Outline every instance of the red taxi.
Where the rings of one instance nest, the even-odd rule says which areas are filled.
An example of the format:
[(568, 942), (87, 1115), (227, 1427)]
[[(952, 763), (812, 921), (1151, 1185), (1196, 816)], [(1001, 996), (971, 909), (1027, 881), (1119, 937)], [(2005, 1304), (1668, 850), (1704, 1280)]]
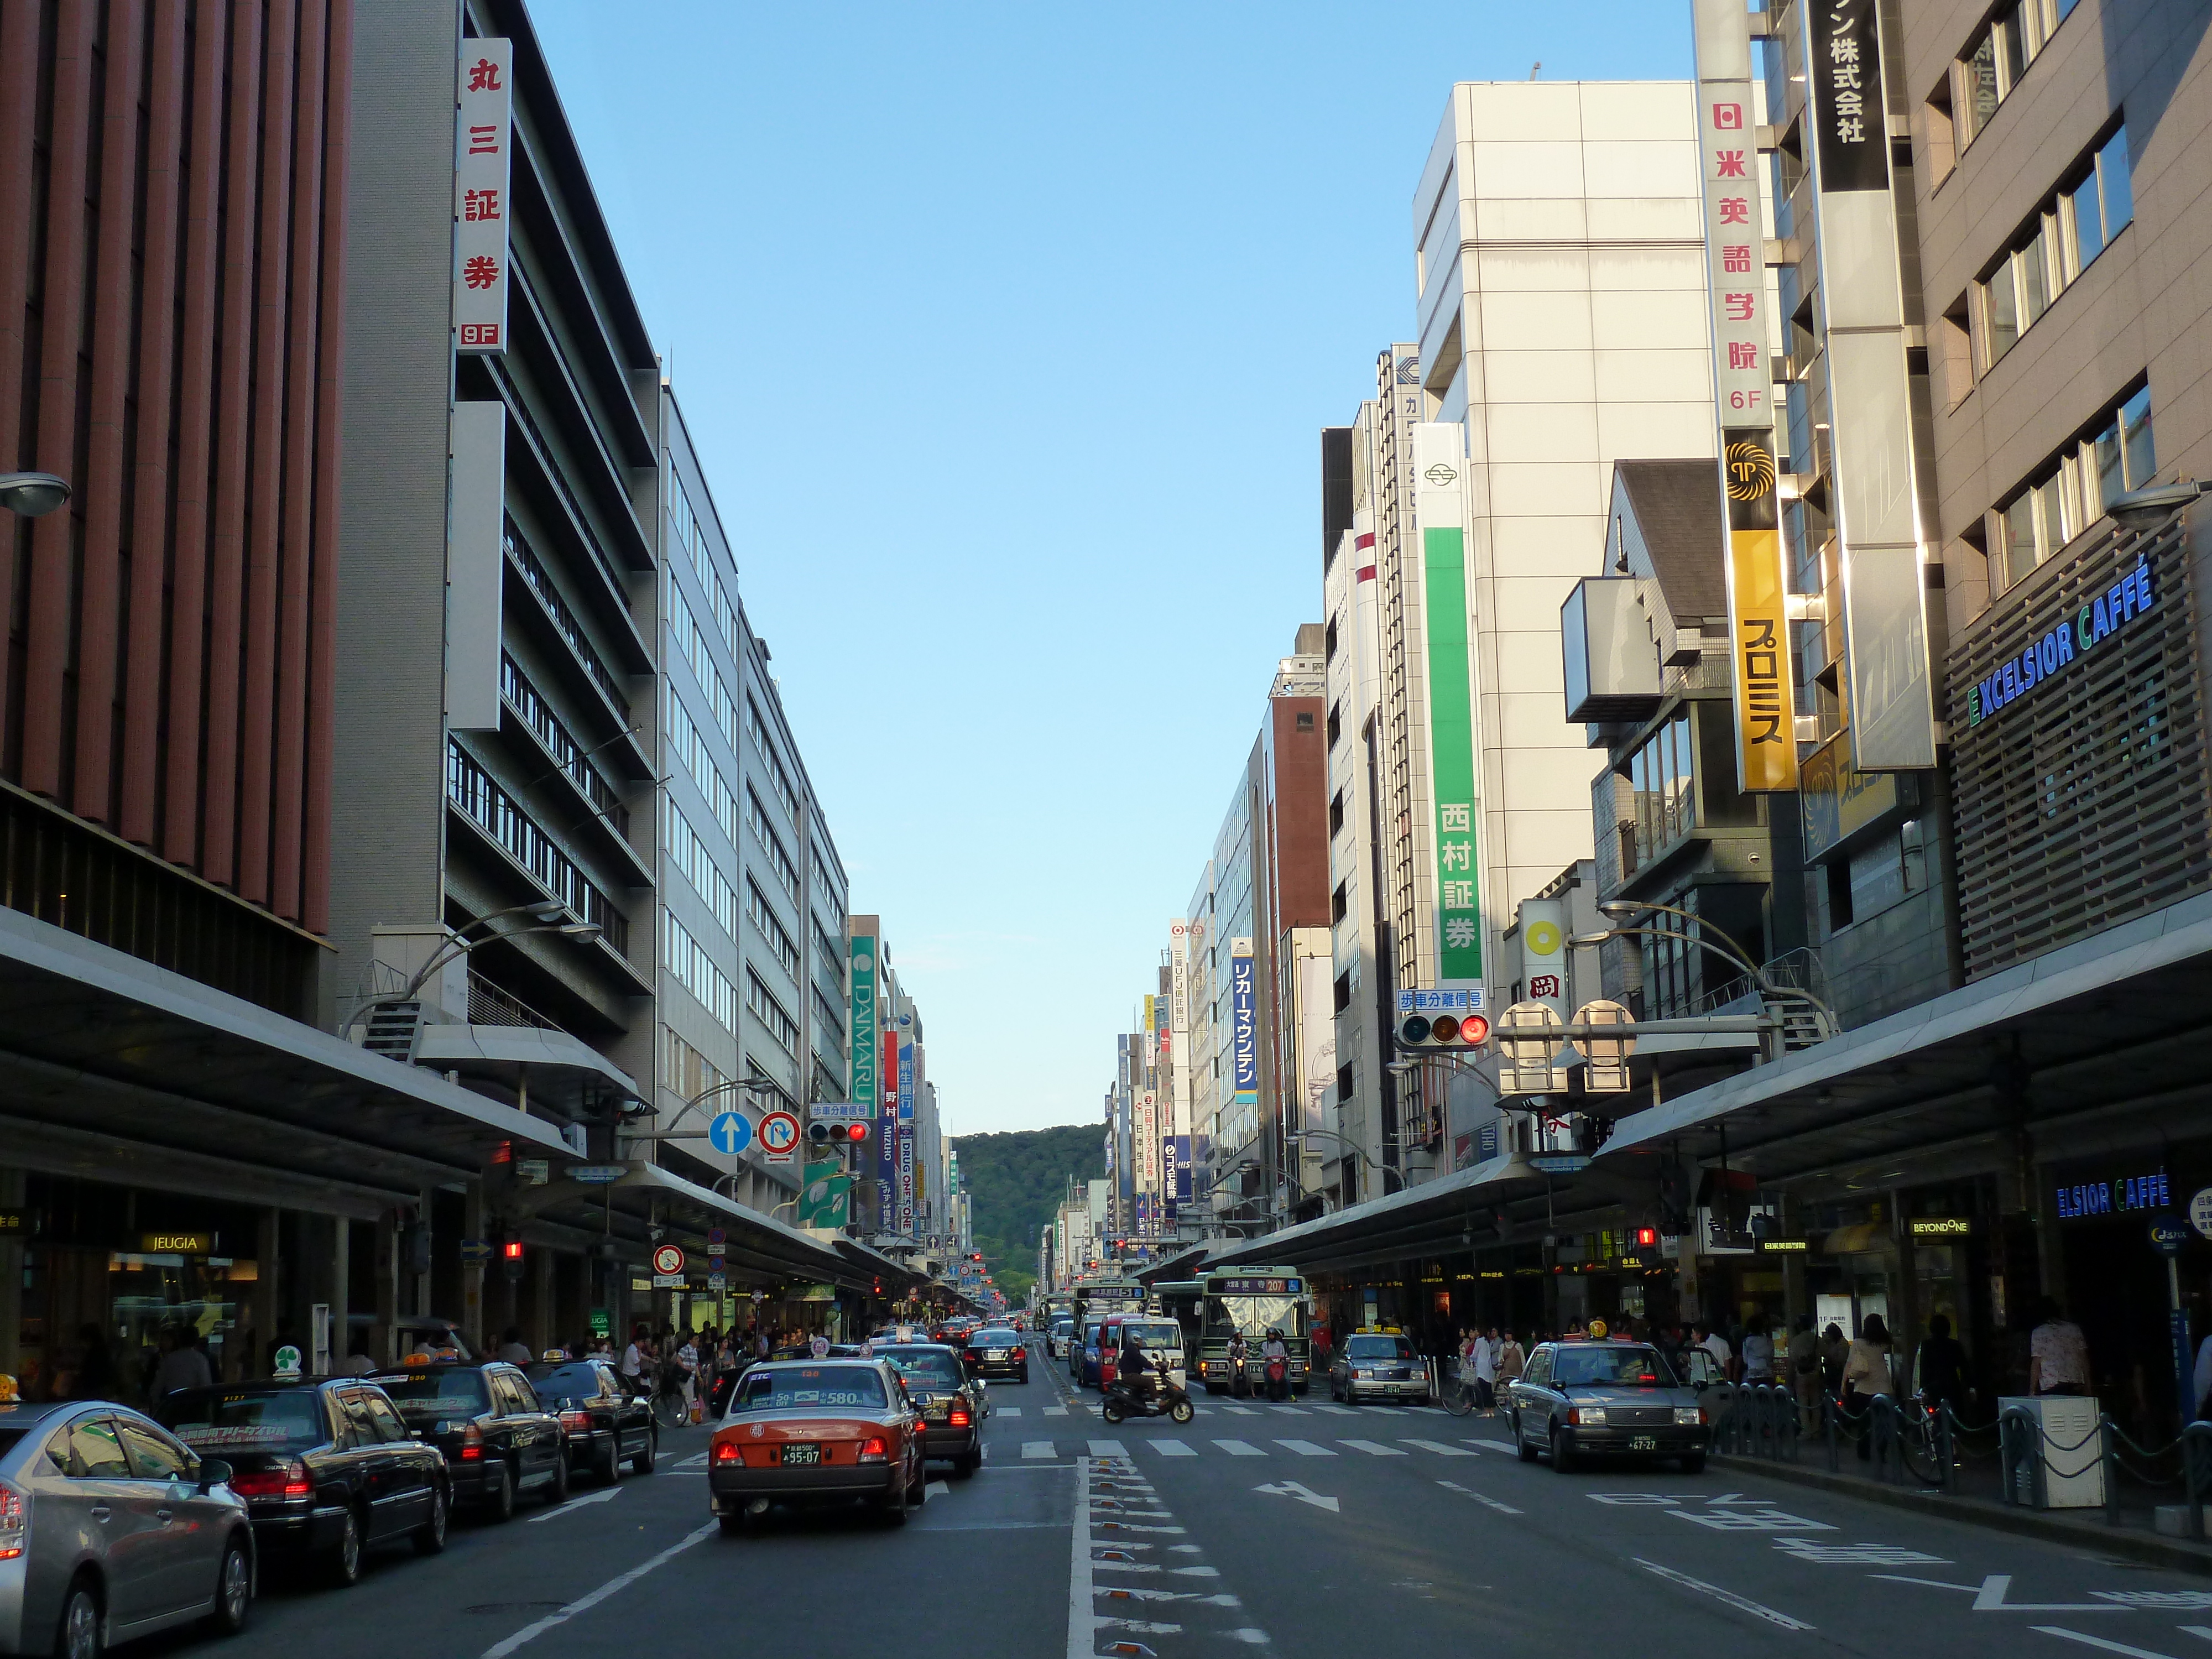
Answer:
[(726, 1535), (740, 1534), (748, 1520), (763, 1516), (774, 1503), (869, 1504), (895, 1525), (927, 1499), (924, 1419), (896, 1369), (884, 1360), (855, 1358), (773, 1362), (753, 1366), (740, 1376), (711, 1443), (708, 1462), (710, 1506)]

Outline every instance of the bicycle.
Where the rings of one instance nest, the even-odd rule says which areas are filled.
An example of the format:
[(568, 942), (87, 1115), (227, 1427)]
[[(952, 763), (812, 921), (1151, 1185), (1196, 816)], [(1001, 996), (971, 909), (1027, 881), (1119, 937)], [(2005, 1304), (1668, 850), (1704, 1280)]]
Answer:
[(1456, 1417), (1467, 1417), (1477, 1407), (1476, 1381), (1471, 1377), (1455, 1374), (1453, 1382), (1439, 1391), (1438, 1402), (1451, 1414)]

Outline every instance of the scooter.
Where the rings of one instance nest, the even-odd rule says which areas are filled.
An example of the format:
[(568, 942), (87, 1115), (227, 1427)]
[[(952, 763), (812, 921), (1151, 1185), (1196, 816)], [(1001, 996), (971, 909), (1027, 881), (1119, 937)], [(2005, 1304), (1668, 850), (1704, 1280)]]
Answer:
[(1129, 1416), (1170, 1416), (1178, 1425), (1192, 1421), (1195, 1410), (1186, 1391), (1169, 1379), (1151, 1373), (1136, 1383), (1118, 1374), (1115, 1382), (1105, 1392), (1101, 1413), (1109, 1425), (1117, 1425)]
[(1286, 1362), (1281, 1358), (1272, 1358), (1267, 1361), (1265, 1368), (1268, 1397), (1271, 1401), (1280, 1401), (1288, 1399)]

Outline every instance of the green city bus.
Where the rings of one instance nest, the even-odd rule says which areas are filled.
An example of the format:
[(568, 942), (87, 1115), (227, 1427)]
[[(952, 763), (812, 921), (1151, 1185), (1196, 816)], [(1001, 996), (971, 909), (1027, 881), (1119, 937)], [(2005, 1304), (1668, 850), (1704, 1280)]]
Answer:
[(1231, 1385), (1228, 1353), (1231, 1339), (1240, 1331), (1244, 1336), (1249, 1357), (1248, 1379), (1256, 1376), (1261, 1346), (1270, 1328), (1279, 1330), (1288, 1352), (1288, 1382), (1293, 1392), (1304, 1395), (1310, 1382), (1310, 1350), (1306, 1316), (1306, 1285), (1297, 1270), (1283, 1267), (1241, 1267), (1204, 1274), (1200, 1282), (1200, 1331), (1194, 1368), (1211, 1393), (1224, 1393)]

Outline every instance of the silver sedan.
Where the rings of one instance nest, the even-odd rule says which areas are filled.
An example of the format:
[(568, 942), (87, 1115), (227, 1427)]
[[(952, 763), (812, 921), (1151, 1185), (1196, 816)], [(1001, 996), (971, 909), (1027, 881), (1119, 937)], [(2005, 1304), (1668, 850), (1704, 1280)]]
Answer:
[(246, 1504), (226, 1486), (230, 1466), (217, 1458), (202, 1458), (154, 1422), (126, 1407), (95, 1401), (52, 1405), (0, 1404), (0, 1655), (56, 1654), (62, 1659), (97, 1659), (106, 1645), (189, 1622), (204, 1621), (219, 1634), (235, 1633), (246, 1623), (255, 1586), (255, 1556)]

